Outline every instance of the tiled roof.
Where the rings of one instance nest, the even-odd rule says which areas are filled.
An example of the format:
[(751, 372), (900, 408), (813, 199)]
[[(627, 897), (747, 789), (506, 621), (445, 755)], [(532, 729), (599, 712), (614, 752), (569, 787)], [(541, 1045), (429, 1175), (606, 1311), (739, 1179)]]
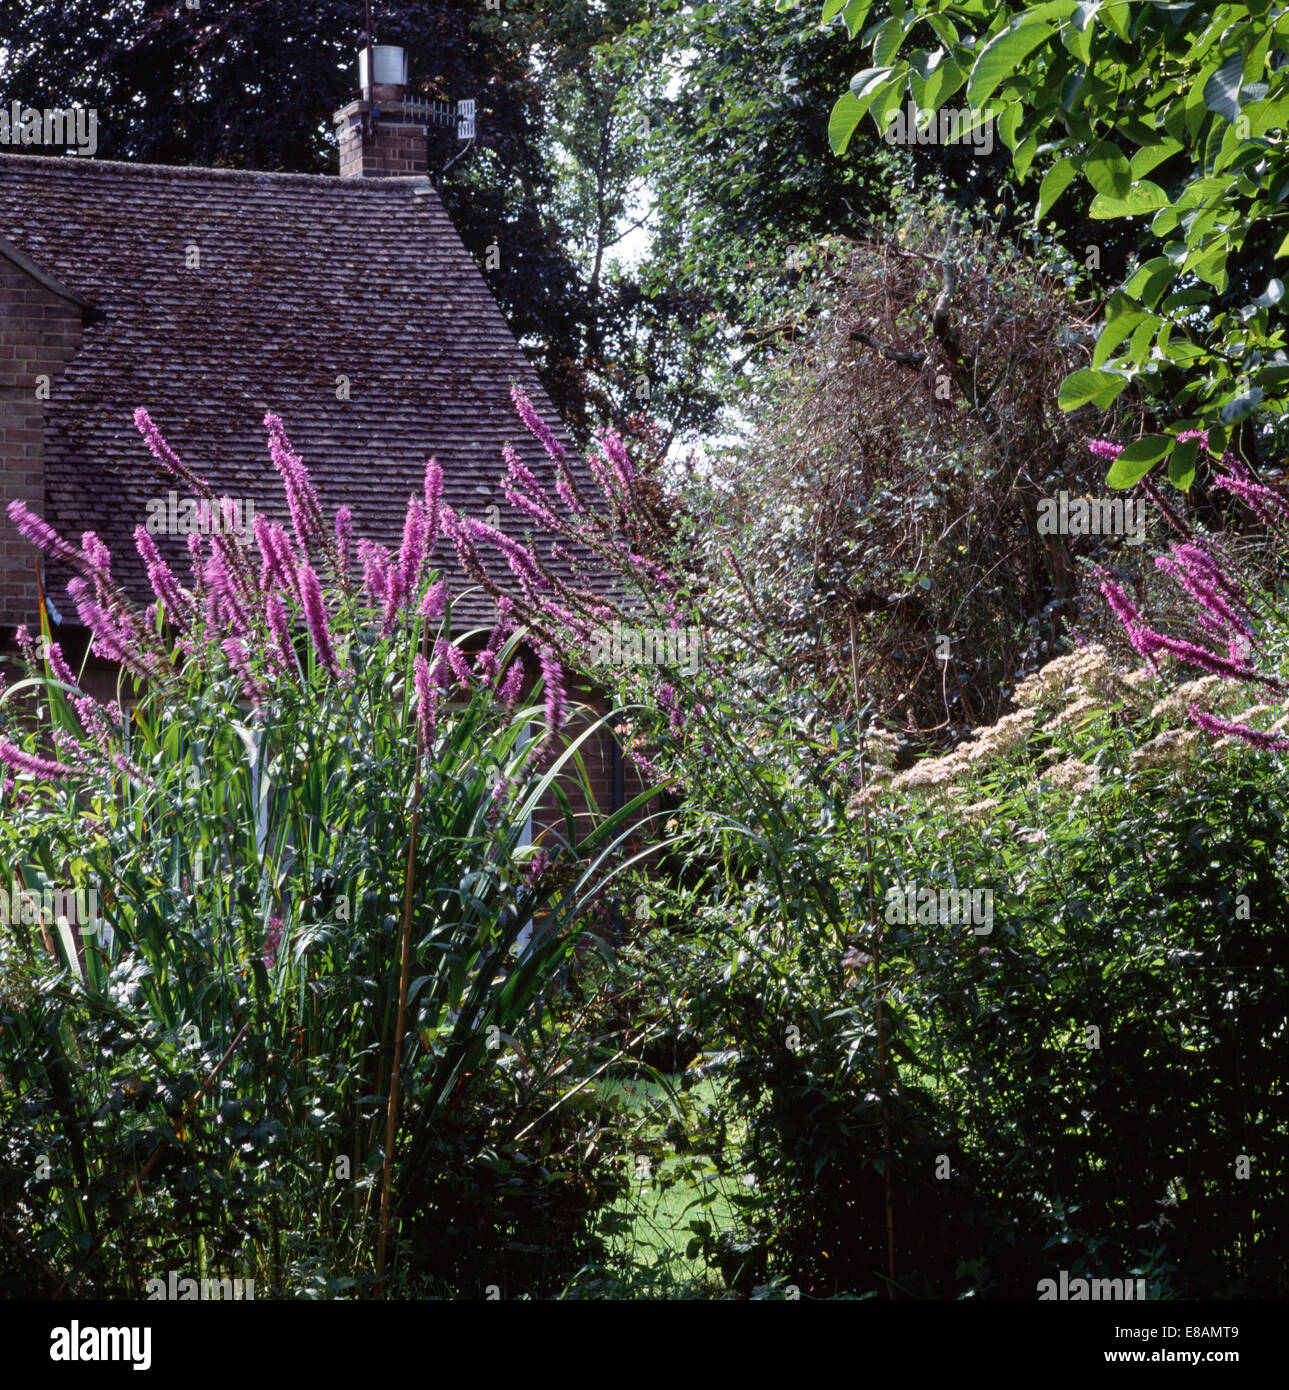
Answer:
[[(355, 532), (397, 547), (407, 497), (422, 488), (426, 459), (434, 454), (445, 471), (445, 501), (481, 518), (495, 504), (504, 530), (522, 530), (500, 492), (501, 445), (509, 439), (539, 477), (550, 478), (546, 456), (516, 417), (507, 394), (515, 379), (569, 447), (552, 407), (434, 191), (423, 178), (334, 178), (0, 154), (0, 237), (105, 316), (85, 328), (84, 341), (46, 408), (46, 511), (51, 522), (72, 540), (92, 528), (110, 545), (117, 577), (142, 593), (132, 531), (147, 518), (146, 502), (167, 492), (131, 419), (136, 406), (144, 405), (182, 459), (226, 495), (253, 499), (258, 511), (285, 516), (261, 421), (267, 408), (279, 414), (312, 475), (328, 515), (344, 503), (354, 509)], [(479, 622), (492, 614), (491, 602), (466, 609), (460, 616)], [(337, 399), (340, 377), (348, 378), (349, 400)], [(451, 560), (449, 543), (440, 540), (437, 558)]]

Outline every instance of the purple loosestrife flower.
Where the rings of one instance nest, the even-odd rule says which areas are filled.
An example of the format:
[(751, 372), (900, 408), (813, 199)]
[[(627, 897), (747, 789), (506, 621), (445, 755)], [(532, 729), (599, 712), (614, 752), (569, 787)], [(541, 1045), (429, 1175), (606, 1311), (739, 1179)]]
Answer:
[(1155, 558), (1156, 566), (1173, 576), (1201, 606), (1201, 619), (1209, 629), (1222, 635), (1230, 629), (1252, 638), (1253, 630), (1243, 612), (1229, 598), (1218, 579), (1223, 578), (1212, 559), (1196, 546), (1179, 546), (1173, 543), (1170, 556)]
[(34, 667), (38, 664), (33, 640), (26, 626), (21, 624), (15, 631), (15, 641), (23, 658), (24, 664), (30, 667)]
[(1215, 717), (1193, 705), (1188, 712), (1193, 721), (1206, 732), (1215, 736), (1230, 736), (1238, 738), (1256, 748), (1273, 751), (1289, 751), (1289, 738), (1269, 732), (1258, 731), (1245, 724), (1230, 722)]
[(671, 734), (678, 738), (683, 731), (684, 719), (679, 709), (675, 689), (669, 684), (664, 684), (659, 688), (658, 697), (658, 706), (660, 711), (668, 716)]
[(528, 865), (526, 870), (528, 881), (534, 884), (548, 870), (550, 863), (549, 856), (545, 848), (540, 848), (533, 856)]
[(291, 636), (285, 609), (280, 597), (276, 592), (268, 596), (265, 607), (267, 623), (274, 640), (276, 663), (283, 672), (294, 678), (298, 676), (299, 666)]
[(456, 644), (448, 642), (446, 652), (448, 663), (456, 679), (464, 686), (468, 688), (473, 685), (473, 678), (467, 661), (464, 654)]
[(86, 564), (83, 555), (60, 537), (53, 527), (31, 511), (22, 500), (16, 499), (8, 503), (7, 516), (22, 536), (52, 558), (56, 559), (80, 569)]
[(299, 606), (304, 606), (299, 571), (299, 563), (289, 536), (281, 523), (267, 522), (261, 527), (261, 517), (257, 514), (255, 520), (256, 536), (264, 563), (260, 581), (262, 589), (268, 589), (270, 581), (277, 584), (282, 590), (290, 594)]
[(170, 479), (182, 482), (198, 497), (208, 497), (212, 494), (209, 484), (186, 467), (166, 441), (145, 408), (139, 407), (134, 414), (134, 423), (159, 464), (162, 475)]
[(516, 409), (527, 428), (542, 444), (549, 456), (558, 464), (566, 458), (565, 451), (549, 427), (541, 420), (526, 393), (517, 385), (511, 387), (511, 397)]
[(392, 630), (396, 613), (417, 593), (426, 546), (426, 514), (421, 501), (413, 496), (409, 499), (398, 560), (387, 578), (385, 600), (385, 631)]
[(322, 665), (336, 681), (340, 680), (341, 673), (333, 651), (321, 587), (316, 573), (308, 563), (302, 563), (299, 568), (300, 584), (306, 620), (315, 650)]
[(424, 482), (424, 497), (427, 519), (427, 541), (431, 552), (440, 532), (440, 511), (444, 482), (443, 470), (431, 456), (427, 464)]
[(46, 656), (52, 673), (57, 680), (71, 686), (76, 686), (76, 679), (66, 662), (59, 643), (55, 642), (49, 642), (46, 648)]
[(224, 537), (215, 537), (212, 541), (212, 552), (205, 569), (207, 585), (225, 622), (239, 635), (245, 635), (250, 629), (245, 593), (239, 581), (236, 567), (238, 558)]
[(55, 760), (47, 759), (25, 752), (9, 742), (0, 740), (0, 761), (18, 773), (26, 773), (43, 780), (63, 780), (76, 775), (76, 769)]
[(555, 486), (557, 494), (569, 510), (576, 515), (581, 515), (585, 513), (585, 508), (578, 496), (570, 474), (566, 466), (561, 465), (557, 468)]
[(353, 536), (353, 520), (351, 508), (343, 506), (337, 510), (334, 523), (338, 577), (347, 586), (349, 577)]
[(189, 555), (190, 568), (193, 578), (195, 591), (199, 597), (203, 591), (202, 572), (203, 561), (202, 557), (203, 545), (203, 538), (196, 533), (189, 533), (186, 540), (186, 544)]
[(160, 602), (164, 605), (167, 616), (171, 622), (180, 627), (185, 626), (185, 616), (190, 606), (184, 599), (175, 576), (159, 552), (152, 537), (143, 525), (139, 525), (133, 530), (136, 548), (144, 564), (149, 584)]
[(80, 723), (87, 736), (106, 754), (110, 749), (113, 741), (113, 732), (108, 724), (102, 708), (94, 698), (86, 696), (73, 698), (72, 703)]
[(78, 773), (83, 773), (88, 770), (87, 756), (84, 748), (73, 734), (63, 729), (55, 729), (52, 734), (52, 739), (56, 753), (65, 759), (66, 763)]
[(451, 508), (445, 505), (442, 509), (441, 521), (440, 525), (442, 533), (450, 537), (456, 549), (460, 566), (463, 572), (476, 582), (486, 587), (488, 583), (487, 572), (471, 542), (469, 533), (464, 520)]
[(634, 471), (625, 447), (615, 432), (610, 429), (603, 429), (597, 433), (597, 438), (616, 475), (624, 493), (629, 492), (634, 479)]
[(445, 584), (441, 582), (437, 582), (429, 587), (418, 608), (418, 615), (430, 622), (434, 622), (441, 618), (446, 608), (447, 596), (447, 590)]
[(320, 506), (308, 472), (302, 460), (292, 448), (280, 418), (271, 412), (264, 417), (263, 423), (269, 432), (269, 448), (272, 461), (282, 479), (293, 526), (302, 552), (307, 556), (314, 545), (323, 541), (326, 530)]
[(1115, 461), (1123, 450), (1124, 446), (1105, 439), (1095, 439), (1088, 442), (1090, 452), (1099, 457), (1111, 462)]
[(436, 730), (437, 704), (440, 691), (432, 679), (429, 667), (424, 657), (418, 652), (414, 658), (413, 673), (419, 734), (422, 750), (429, 752), (433, 747)]
[(1246, 477), (1240, 477), (1233, 474), (1217, 474), (1212, 481), (1214, 487), (1229, 492), (1238, 497), (1271, 529), (1278, 531), (1289, 517), (1289, 503), (1275, 491), (1249, 478), (1245, 469)]
[(545, 713), (548, 733), (543, 743), (549, 743), (562, 728), (566, 717), (567, 705), (562, 668), (553, 650), (548, 647), (542, 647), (539, 654), (545, 695)]
[(240, 683), (244, 694), (255, 704), (261, 703), (265, 694), (264, 687), (257, 679), (251, 669), (248, 655), (242, 642), (235, 638), (230, 637), (221, 643), (221, 647)]
[(1101, 579), (1100, 591), (1115, 614), (1126, 627), (1131, 628), (1140, 622), (1140, 613), (1123, 590), (1115, 581), (1106, 576)]
[(110, 583), (111, 578), (110, 571), (111, 558), (109, 549), (91, 529), (82, 533), (82, 552), (86, 569), (95, 574), (101, 573), (102, 579), (105, 583)]
[(495, 652), (488, 646), (479, 651), (476, 658), (476, 669), (482, 682), (489, 686), (494, 686), (500, 671), (498, 660)]
[(524, 681), (525, 674), (522, 662), (516, 659), (508, 667), (500, 692), (501, 701), (507, 710), (511, 710), (519, 699)]
[(434, 664), (430, 672), (430, 681), (435, 689), (441, 692), (447, 690), (449, 670), (449, 659), (448, 655), (450, 644), (446, 639), (441, 637), (436, 640), (433, 653), (434, 659)]
[(392, 557), (386, 548), (364, 537), (359, 540), (359, 553), (363, 571), (364, 593), (367, 600), (373, 607), (384, 607), (387, 601), (391, 575)]
[(1187, 539), (1191, 539), (1193, 532), (1181, 516), (1165, 498), (1148, 475), (1140, 479), (1140, 485), (1147, 496), (1156, 506), (1172, 528)]
[(548, 504), (543, 488), (512, 447), (507, 443), (503, 448), (503, 457), (507, 465), (507, 473), (502, 482), (503, 492), (509, 502), (518, 509), (522, 510), (546, 529), (557, 532), (560, 528), (560, 523)]
[(151, 675), (154, 663), (150, 657), (137, 648), (135, 635), (90, 597), (87, 582), (78, 576), (68, 582), (67, 589), (82, 623), (92, 634), (91, 651), (107, 660), (117, 662), (140, 674)]
[(614, 477), (602, 459), (593, 452), (587, 455), (587, 465), (603, 497), (610, 507), (620, 506), (620, 500), (617, 494)]
[(1135, 635), (1134, 647), (1144, 656), (1153, 656), (1160, 651), (1168, 652), (1184, 662), (1198, 667), (1216, 675), (1263, 684), (1270, 688), (1279, 690), (1285, 688), (1277, 678), (1257, 674), (1243, 661), (1232, 661), (1186, 640), (1168, 637), (1138, 625)]
[(497, 598), (498, 616), (485, 648), (479, 653), (476, 664), (481, 676), (487, 684), (494, 687), (500, 674), (500, 667), (497, 654), (507, 634), (513, 626), (513, 604), (509, 598), (503, 595)]

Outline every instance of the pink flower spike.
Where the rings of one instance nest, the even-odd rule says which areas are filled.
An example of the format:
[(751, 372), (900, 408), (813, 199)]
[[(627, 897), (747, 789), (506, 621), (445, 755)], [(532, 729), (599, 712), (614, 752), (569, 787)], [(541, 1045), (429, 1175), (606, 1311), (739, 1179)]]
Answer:
[(305, 563), (299, 567), (299, 573), (304, 610), (309, 631), (320, 662), (333, 678), (339, 681), (341, 674), (332, 646), (321, 587), (316, 573), (309, 564)]
[(1271, 751), (1289, 751), (1289, 737), (1256, 730), (1248, 725), (1221, 720), (1192, 705), (1187, 712), (1199, 727), (1211, 735), (1235, 737), (1256, 748)]
[(158, 462), (163, 475), (171, 479), (182, 482), (199, 497), (208, 497), (212, 494), (209, 484), (186, 467), (166, 441), (145, 408), (139, 406), (134, 415), (134, 423)]
[(63, 780), (76, 775), (76, 770), (66, 764), (27, 753), (6, 741), (0, 741), (0, 761), (15, 771), (21, 773), (26, 773), (43, 780)]
[(422, 749), (428, 752), (434, 745), (438, 697), (440, 692), (433, 682), (427, 662), (421, 654), (417, 652), (413, 665), (413, 679), (416, 698), (418, 726)]
[(550, 428), (540, 419), (527, 394), (516, 384), (511, 389), (511, 397), (516, 409), (527, 428), (542, 444), (549, 456), (558, 464), (565, 459), (566, 453)]

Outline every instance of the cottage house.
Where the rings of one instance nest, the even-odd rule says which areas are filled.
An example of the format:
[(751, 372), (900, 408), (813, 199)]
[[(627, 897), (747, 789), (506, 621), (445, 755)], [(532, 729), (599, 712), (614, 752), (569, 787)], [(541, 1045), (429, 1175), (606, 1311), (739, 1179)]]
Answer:
[[(268, 409), (280, 415), (328, 510), (350, 505), (356, 533), (397, 548), (407, 497), (422, 487), (426, 460), (433, 455), (444, 469), (446, 502), (506, 529), (513, 514), (500, 490), (502, 444), (510, 440), (535, 474), (549, 480), (550, 463), (515, 416), (508, 390), (517, 381), (559, 433), (554, 410), (427, 176), (426, 105), (406, 99), (401, 81), (374, 85), (336, 114), (341, 175), (325, 177), (0, 154), (0, 641), (11, 644), (15, 626), (38, 622), (35, 554), (4, 515), (10, 500), (19, 497), (71, 539), (92, 528), (111, 547), (116, 579), (145, 601), (150, 597), (131, 536), (135, 527), (174, 509), (132, 422), (135, 408), (144, 405), (178, 454), (222, 493), (273, 517), (284, 513), (278, 479), (269, 461), (263, 418)], [(624, 766), (608, 735), (588, 761), (602, 807), (622, 803)], [(75, 651), (75, 613), (63, 598), (63, 576), (48, 572), (47, 597), (61, 614), (60, 638)], [(470, 629), (492, 621), (493, 601), (478, 593), (457, 606), (456, 620)]]

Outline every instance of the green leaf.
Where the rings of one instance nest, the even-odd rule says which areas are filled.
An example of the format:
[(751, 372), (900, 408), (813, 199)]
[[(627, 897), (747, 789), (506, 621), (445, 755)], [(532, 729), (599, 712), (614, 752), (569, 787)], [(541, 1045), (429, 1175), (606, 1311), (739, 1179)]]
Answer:
[(1031, 52), (1049, 39), (1054, 31), (1045, 23), (1030, 22), (1001, 32), (986, 44), (975, 64), (968, 87), (968, 103), (977, 110), (1004, 79), (1016, 73), (1022, 62)]
[(1188, 491), (1195, 477), (1198, 440), (1187, 440), (1176, 445), (1169, 459), (1169, 479), (1172, 485), (1183, 491)]
[(1207, 248), (1201, 248), (1197, 256), (1194, 252), (1188, 259), (1186, 267), (1198, 278), (1222, 292), (1226, 286), (1226, 263), (1228, 251), (1228, 239), (1223, 235)]
[(1143, 147), (1135, 152), (1130, 161), (1130, 171), (1133, 179), (1140, 179), (1182, 149), (1182, 143), (1166, 135), (1157, 142)]
[(999, 118), (997, 124), (997, 131), (1004, 145), (1015, 154), (1017, 143), (1017, 133), (1022, 117), (1022, 108), (1018, 105), (1011, 105)]
[(1140, 305), (1136, 304), (1122, 291), (1117, 291), (1112, 297), (1107, 307), (1105, 323), (1098, 337), (1092, 360), (1093, 368), (1100, 368), (1122, 342), (1146, 316), (1145, 311)]
[(826, 0), (822, 12), (820, 24), (826, 24), (846, 7), (848, 0)]
[(1223, 117), (1229, 124), (1233, 124), (1239, 115), (1239, 95), (1243, 77), (1244, 54), (1240, 52), (1229, 56), (1209, 77), (1203, 88), (1203, 101), (1207, 109)]
[(1130, 487), (1140, 480), (1165, 455), (1173, 441), (1167, 435), (1151, 435), (1135, 442), (1122, 451), (1107, 474), (1107, 485), (1116, 489)]
[(1221, 409), (1220, 418), (1224, 426), (1238, 423), (1251, 415), (1264, 398), (1264, 393), (1261, 387), (1254, 386), (1249, 390), (1240, 394)]
[(1098, 192), (1120, 202), (1127, 198), (1132, 187), (1132, 171), (1129, 162), (1111, 141), (1102, 141), (1093, 147), (1085, 161), (1083, 171), (1086, 178)]
[(1102, 220), (1153, 213), (1168, 206), (1171, 201), (1163, 188), (1149, 180), (1140, 180), (1132, 186), (1124, 197), (1117, 198), (1101, 193), (1093, 200), (1089, 212), (1090, 218)]
[(844, 9), (843, 18), (846, 24), (849, 36), (852, 40), (861, 28), (872, 7), (872, 0), (849, 0)]
[(1019, 148), (1015, 153), (1013, 162), (1018, 177), (1023, 180), (1028, 172), (1038, 147), (1038, 137), (1037, 132), (1032, 132), (1021, 144)]
[(834, 154), (843, 154), (847, 148), (855, 130), (864, 116), (866, 109), (852, 92), (845, 92), (836, 103), (830, 116), (828, 130), (829, 143)]
[(907, 33), (904, 23), (898, 16), (892, 16), (881, 25), (872, 46), (873, 57), (876, 63), (889, 65), (896, 55)]
[(1168, 256), (1158, 256), (1150, 259), (1136, 270), (1124, 287), (1125, 294), (1150, 308), (1154, 308), (1163, 292), (1175, 277), (1176, 269), (1174, 262)]
[(1076, 170), (1074, 162), (1071, 158), (1066, 157), (1057, 161), (1045, 174), (1040, 186), (1038, 203), (1035, 216), (1036, 221), (1041, 220), (1073, 180)]
[(1068, 376), (1062, 383), (1058, 395), (1058, 404), (1063, 411), (1069, 412), (1086, 404), (1092, 404), (1103, 410), (1107, 408), (1126, 386), (1127, 380), (1122, 374), (1103, 370), (1081, 369)]

